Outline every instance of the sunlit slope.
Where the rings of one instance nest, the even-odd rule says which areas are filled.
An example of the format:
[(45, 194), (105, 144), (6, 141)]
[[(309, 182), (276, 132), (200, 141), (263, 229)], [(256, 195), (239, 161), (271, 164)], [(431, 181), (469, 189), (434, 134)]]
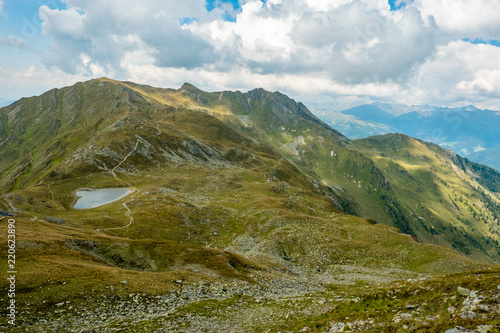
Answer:
[(500, 227), (498, 217), (500, 211), (498, 197), (494, 192), (500, 176), (493, 169), (475, 164), (459, 157), (450, 151), (445, 150), (436, 145), (423, 142), (404, 135), (389, 134), (382, 136), (374, 137), (351, 142), (352, 146), (373, 160), (379, 169), (384, 170), (384, 174), (397, 196), (399, 203), (411, 221), (411, 229), (420, 241), (442, 244), (466, 254), (478, 258), (486, 254), (493, 258), (498, 258)]

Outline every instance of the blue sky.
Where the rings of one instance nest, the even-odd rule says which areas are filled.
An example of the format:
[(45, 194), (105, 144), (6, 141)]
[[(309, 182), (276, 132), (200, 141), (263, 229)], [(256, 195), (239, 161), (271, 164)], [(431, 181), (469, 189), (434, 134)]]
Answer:
[(240, 9), (240, 5), (238, 1), (236, 0), (228, 0), (230, 1), (224, 0), (209, 0), (207, 1), (206, 2), (206, 7), (208, 11), (212, 11), (215, 8), (220, 7), (226, 3), (228, 3), (232, 5), (233, 9), (237, 10)]
[(479, 44), (492, 45), (498, 47), (500, 47), (500, 40), (484, 40), (479, 38), (473, 39), (468, 38), (464, 38), (463, 41), (468, 42), (474, 44)]
[(390, 9), (393, 10), (393, 11), (402, 9), (402, 8), (406, 7), (406, 2), (399, 0), (389, 0), (388, 2), (390, 6)]
[(457, 1), (433, 0), (384, 1), (364, 0), (239, 0), (187, 0), (183, 1), (145, 0), (139, 2), (131, 0), (48, 0), (0, 0), (0, 101), (40, 94), (52, 88), (70, 85), (76, 82), (104, 76), (158, 86), (175, 88), (187, 81), (207, 90), (239, 89), (246, 90), (258, 87), (281, 91), (316, 108), (340, 109), (375, 101), (409, 104), (430, 104), (444, 106), (461, 106), (471, 104), (484, 108), (500, 108), (500, 4), (497, 0)]

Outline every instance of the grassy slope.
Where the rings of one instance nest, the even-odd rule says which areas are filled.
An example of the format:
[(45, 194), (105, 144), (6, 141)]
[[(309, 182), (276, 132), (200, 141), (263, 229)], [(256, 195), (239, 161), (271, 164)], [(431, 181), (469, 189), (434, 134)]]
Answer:
[(85, 144), (91, 144), (94, 136), (111, 125), (128, 118), (133, 110), (139, 105), (145, 102), (142, 98), (128, 89), (124, 86), (104, 81), (90, 81), (62, 89), (54, 89), (38, 97), (22, 99), (5, 108), (0, 109), (0, 117), (2, 121), (2, 127), (0, 133), (2, 148), (0, 152), (1, 189), (3, 193), (30, 185), (39, 180), (59, 166), (60, 162), (66, 159)]
[[(456, 196), (451, 188), (435, 181), (440, 175), (449, 173), (447, 168), (439, 167), (422, 172), (414, 167), (411, 173), (407, 172), (408, 163), (416, 163), (398, 152), (389, 159), (382, 158), (394, 143), (391, 136), (368, 149), (358, 143), (349, 145), (346, 138), (320, 121), (302, 105), (280, 94), (257, 89), (247, 93), (234, 92), (206, 93), (186, 83), (180, 90), (159, 89), (127, 82), (123, 83), (107, 79), (91, 81), (58, 91), (51, 91), (41, 97), (29, 100), (28, 107), (38, 105), (42, 114), (36, 121), (23, 121), (27, 124), (35, 123), (34, 130), (12, 136), (22, 142), (33, 136), (32, 132), (41, 133), (40, 128), (48, 123), (66, 123), (54, 135), (55, 145), (45, 144), (46, 138), (36, 139), (39, 149), (30, 148), (31, 161), (18, 157), (3, 174), (4, 188), (22, 187), (48, 174), (53, 178), (58, 178), (78, 175), (87, 171), (104, 172), (119, 163), (119, 158), (132, 148), (135, 140), (159, 131), (161, 123), (170, 124), (167, 138), (159, 136), (147, 144), (153, 147), (163, 146), (173, 150), (174, 159), (179, 146), (185, 146), (185, 140), (181, 139), (186, 133), (203, 133), (205, 142), (218, 142), (223, 138), (225, 143), (236, 141), (252, 142), (247, 137), (264, 143), (257, 148), (265, 151), (268, 144), (302, 170), (301, 171), (330, 185), (330, 194), (337, 208), (343, 211), (369, 217), (383, 223), (395, 226), (407, 233), (416, 235), (421, 241), (445, 245), (480, 260), (494, 260), (500, 256), (495, 247), (498, 236), (498, 205), (489, 191), (497, 191), (494, 174), (468, 162), (473, 180), (482, 184), (490, 183), (492, 188), (484, 190), (471, 188), (470, 179), (454, 179), (453, 186), (466, 189)], [(439, 149), (434, 149), (434, 157), (453, 168), (464, 168), (463, 163)], [(81, 116), (89, 113), (99, 115), (101, 120), (91, 127), (77, 121)], [(16, 120), (9, 122), (11, 130), (28, 116), (36, 113), (16, 112)], [(421, 148), (412, 146), (418, 141), (413, 141), (400, 149), (406, 155)], [(207, 122), (211, 114), (227, 125), (221, 134), (220, 123)], [(29, 109), (23, 104), (16, 103), (4, 111)], [(74, 168), (68, 167), (67, 154), (71, 154), (79, 146), (78, 153), (71, 157)], [(185, 128), (180, 132), (172, 128), (180, 120)], [(84, 156), (98, 154), (99, 158), (86, 162)], [(418, 198), (415, 206), (407, 205), (408, 199)], [(464, 211), (457, 217), (455, 212), (461, 204)], [(479, 198), (473, 205), (468, 204), (473, 195)], [(59, 163), (65, 159), (64, 174)], [(22, 151), (27, 149), (25, 144), (16, 150)], [(49, 111), (45, 110), (39, 105), (48, 105)], [(471, 239), (467, 236), (468, 232), (476, 235)], [(445, 231), (450, 226), (453, 236)], [(391, 160), (402, 160), (407, 164), (395, 162)], [(421, 164), (429, 161), (422, 157)], [(54, 98), (61, 103), (54, 104)]]
[(399, 202), (403, 208), (416, 221), (412, 224), (414, 232), (421, 241), (442, 244), (476, 258), (480, 258), (486, 254), (493, 258), (498, 257), (500, 226), (498, 222), (499, 209), (497, 196), (484, 193), (489, 191), (475, 180), (485, 178), (473, 177), (472, 168), (485, 169), (473, 163), (462, 166), (455, 155), (436, 146), (403, 135), (391, 134), (356, 141), (352, 145), (372, 159), (381, 169), (385, 170), (387, 178), (398, 195)]

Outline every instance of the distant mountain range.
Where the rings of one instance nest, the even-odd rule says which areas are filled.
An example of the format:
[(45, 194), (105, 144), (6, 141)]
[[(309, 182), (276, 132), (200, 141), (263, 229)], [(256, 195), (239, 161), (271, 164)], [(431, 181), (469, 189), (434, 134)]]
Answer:
[(444, 108), (428, 106), (414, 106), (392, 105), (382, 103), (366, 104), (338, 112), (317, 111), (320, 118), (353, 140), (370, 136), (397, 132), (440, 145), (442, 147), (451, 149), (455, 152), (476, 162), (487, 165), (500, 170), (500, 112), (491, 110), (483, 110), (470, 106), (459, 108)]
[(12, 104), (14, 101), (4, 99), (0, 98), (0, 107), (6, 106)]

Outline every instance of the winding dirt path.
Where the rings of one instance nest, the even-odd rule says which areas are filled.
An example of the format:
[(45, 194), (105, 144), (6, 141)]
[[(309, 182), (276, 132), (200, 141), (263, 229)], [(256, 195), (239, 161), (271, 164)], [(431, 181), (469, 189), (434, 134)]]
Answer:
[(129, 207), (127, 206), (127, 202), (132, 201), (130, 200), (126, 202), (125, 201), (122, 205), (127, 209), (125, 216), (129, 217), (129, 222), (127, 225), (118, 227), (107, 228), (103, 229), (98, 229), (101, 231), (113, 230), (124, 229), (128, 229), (132, 224), (134, 220), (134, 219), (131, 215), (131, 211)]
[(121, 161), (114, 167), (110, 171), (116, 180), (119, 181), (123, 182), (123, 181), (119, 179), (116, 175), (115, 170), (116, 169), (123, 163), (124, 163), (129, 156), (136, 151), (137, 147), (139, 143), (139, 139), (137, 139), (137, 140), (134, 147), (132, 149), (123, 159), (122, 161)]
[(122, 204), (127, 211), (124, 215), (129, 218), (128, 224), (124, 226), (116, 227), (101, 229), (96, 229), (99, 231), (115, 230), (122, 229), (128, 229), (133, 223), (134, 219), (131, 215), (131, 211), (127, 204), (132, 201), (136, 197), (140, 190), (131, 184), (120, 179), (116, 175), (115, 171), (120, 165), (126, 161), (128, 157), (132, 155), (137, 149), (139, 142), (138, 138), (135, 145), (129, 153), (112, 169), (110, 171), (115, 179), (120, 182), (128, 184), (132, 190), (132, 198)]

